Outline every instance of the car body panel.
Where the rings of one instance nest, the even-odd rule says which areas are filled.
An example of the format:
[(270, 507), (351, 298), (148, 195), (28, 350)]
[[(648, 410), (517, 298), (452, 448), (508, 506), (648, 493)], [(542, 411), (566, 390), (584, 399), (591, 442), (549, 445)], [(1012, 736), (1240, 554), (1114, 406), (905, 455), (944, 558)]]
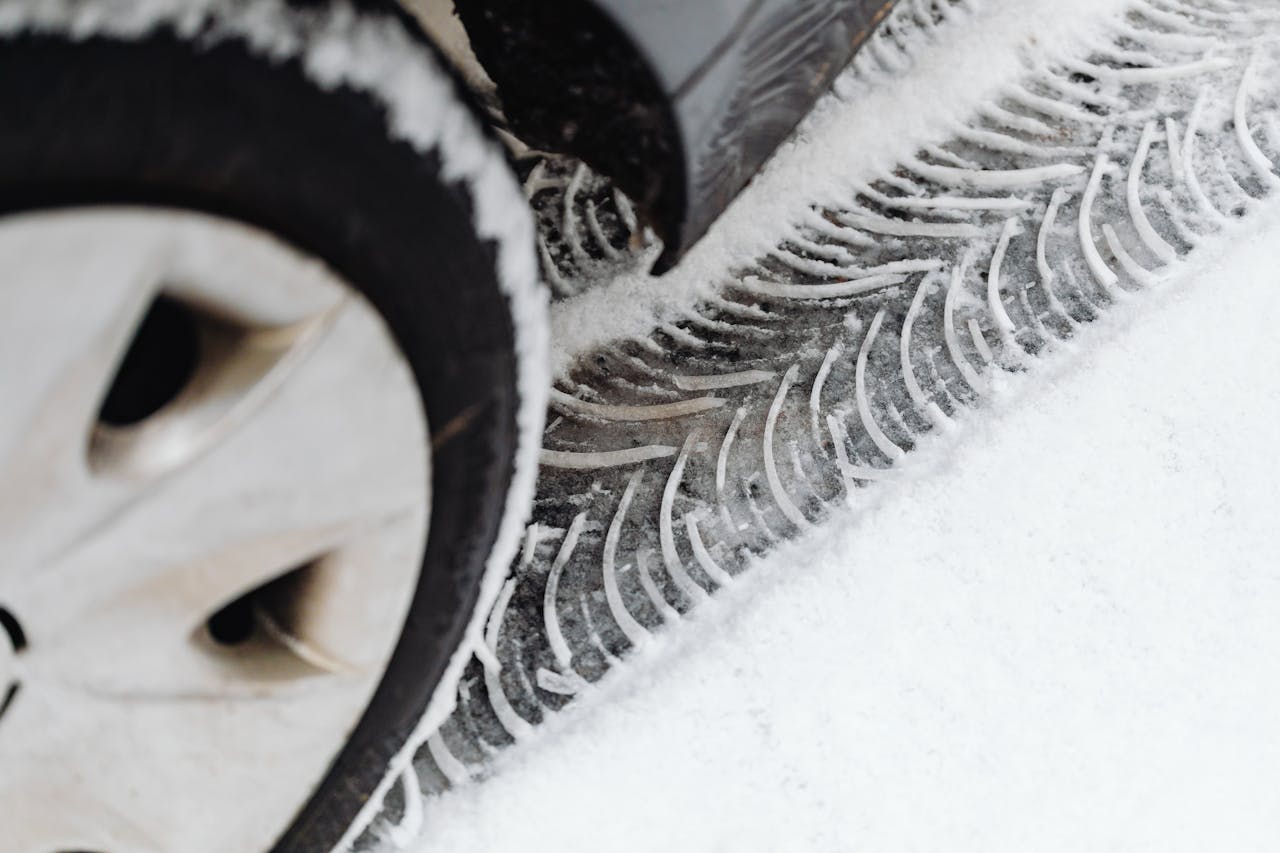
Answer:
[(892, 8), (896, 0), (563, 0), (543, 4), (517, 0), (457, 0), (457, 7), (480, 60), (495, 82), (511, 127), (535, 147), (576, 156), (610, 178), (636, 200), (665, 245), (656, 270), (668, 269), (701, 237), (816, 102)]

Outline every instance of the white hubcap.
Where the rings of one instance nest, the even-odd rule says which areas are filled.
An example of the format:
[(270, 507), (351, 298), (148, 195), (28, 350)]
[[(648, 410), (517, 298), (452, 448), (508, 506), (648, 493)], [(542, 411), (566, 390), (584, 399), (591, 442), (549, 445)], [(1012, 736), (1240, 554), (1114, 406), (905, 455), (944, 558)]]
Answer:
[[(365, 300), (322, 265), (255, 229), (188, 212), (98, 208), (0, 218), (0, 603), (19, 623), (27, 644), (16, 653), (0, 638), (0, 701), (11, 681), (19, 686), (0, 722), (0, 833), (12, 853), (262, 850), (270, 846), (313, 790), (365, 709), (397, 640), (417, 582), (428, 518), (428, 435), (415, 379), (381, 318)], [(146, 400), (169, 383), (165, 399)]]

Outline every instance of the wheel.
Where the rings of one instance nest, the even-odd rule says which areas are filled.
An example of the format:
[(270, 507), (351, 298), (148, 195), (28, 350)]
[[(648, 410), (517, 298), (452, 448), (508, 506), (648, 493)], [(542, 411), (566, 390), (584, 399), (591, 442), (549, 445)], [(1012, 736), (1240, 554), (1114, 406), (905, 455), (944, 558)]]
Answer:
[(386, 790), (450, 709), (458, 680), (523, 532), (546, 400), (546, 327), (529, 214), (505, 161), (411, 22), (393, 7), (261, 0), (157, 3), (0, 0), (0, 303), (0, 824), (0, 849), (16, 852), (324, 851), (350, 842), (371, 823)]

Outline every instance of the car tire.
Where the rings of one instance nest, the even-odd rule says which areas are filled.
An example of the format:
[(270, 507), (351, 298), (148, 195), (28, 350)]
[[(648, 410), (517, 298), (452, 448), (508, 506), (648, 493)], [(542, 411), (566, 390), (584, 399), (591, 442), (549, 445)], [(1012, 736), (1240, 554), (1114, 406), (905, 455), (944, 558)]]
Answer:
[[(531, 219), (505, 158), (421, 34), (393, 4), (287, 3), (280, 0), (138, 3), (18, 0), (0, 6), (0, 223), (35, 212), (120, 209), (192, 212), (266, 233), (330, 268), (375, 308), (411, 370), (431, 432), (429, 532), (407, 618), (372, 698), (301, 810), (281, 824), (275, 851), (322, 851), (350, 842), (370, 824), (389, 786), (409, 768), (413, 753), (449, 712), (459, 677), (519, 542), (532, 488), (547, 385), (545, 299), (537, 275)], [(217, 809), (230, 804), (202, 802), (199, 790), (173, 788), (174, 809)], [(29, 630), (29, 647), (16, 655), (34, 653), (41, 638)]]

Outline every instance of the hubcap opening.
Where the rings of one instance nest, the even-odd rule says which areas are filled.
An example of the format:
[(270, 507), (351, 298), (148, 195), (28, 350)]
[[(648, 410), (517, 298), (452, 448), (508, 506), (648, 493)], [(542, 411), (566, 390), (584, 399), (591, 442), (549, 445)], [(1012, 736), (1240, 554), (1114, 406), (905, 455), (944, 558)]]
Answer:
[(297, 362), (318, 339), (333, 318), (333, 304), (296, 321), (278, 324), (258, 318), (235, 315), (234, 299), (218, 304), (219, 294), (186, 293), (193, 287), (188, 283), (159, 294), (140, 323), (111, 384), (89, 440), (89, 464), (94, 473), (143, 477), (156, 475), (195, 459), (234, 426), (246, 403), (265, 399), (287, 377), (287, 365)]
[(212, 615), (206, 622), (206, 628), (210, 637), (220, 646), (238, 646), (247, 642), (253, 637), (255, 630), (254, 609), (259, 590), (254, 590), (234, 600)]
[(205, 631), (217, 646), (227, 648), (241, 648), (254, 644), (279, 645), (278, 614), (296, 605), (295, 600), (300, 594), (300, 582), (314, 563), (309, 562), (246, 592), (222, 607), (206, 620)]
[(216, 646), (246, 654), (267, 647), (274, 649), (283, 643), (277, 625), (278, 613), (296, 605), (294, 600), (299, 596), (300, 582), (315, 561), (308, 562), (246, 592), (223, 606), (207, 619), (203, 628)]
[(360, 670), (360, 643), (352, 638), (349, 614), (356, 605), (344, 600), (339, 588), (333, 586), (334, 574), (348, 571), (353, 561), (341, 550), (321, 555), (237, 597), (212, 614), (203, 625), (204, 648), (239, 670), (242, 677), (276, 681), (326, 674), (347, 674)]
[(194, 375), (201, 353), (199, 322), (191, 308), (171, 297), (162, 295), (155, 299), (138, 329), (115, 376), (99, 414), (99, 421), (107, 426), (119, 428), (136, 425), (156, 414), (178, 397)]

